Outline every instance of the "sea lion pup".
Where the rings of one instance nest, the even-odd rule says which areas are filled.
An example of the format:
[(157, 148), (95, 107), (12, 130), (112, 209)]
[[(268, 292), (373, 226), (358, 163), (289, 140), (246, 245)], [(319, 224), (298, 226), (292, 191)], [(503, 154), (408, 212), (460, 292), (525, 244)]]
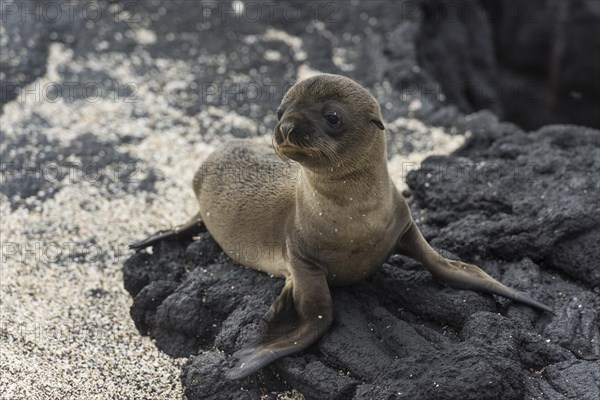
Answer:
[[(132, 246), (139, 250), (165, 238), (190, 236), (201, 229), (200, 220), (228, 255), (241, 264), (285, 279), (284, 288), (265, 316), (262, 337), (258, 342), (235, 353), (239, 363), (225, 375), (231, 379), (243, 378), (281, 357), (305, 349), (326, 332), (332, 321), (332, 303), (329, 286), (352, 284), (369, 277), (393, 254), (399, 253), (420, 261), (439, 282), (456, 288), (477, 290), (502, 296), (551, 312), (550, 308), (498, 282), (475, 265), (445, 259), (426, 242), (411, 216), (407, 203), (390, 178), (387, 167), (384, 127), (378, 103), (368, 91), (350, 79), (341, 76), (324, 74), (299, 82), (286, 93), (277, 112), (278, 121), (272, 137), (274, 150), (247, 140), (231, 140), (210, 155), (194, 177), (193, 184), (200, 211), (189, 223), (169, 232), (160, 233)], [(291, 159), (299, 165), (298, 174), (275, 173), (287, 168)], [(220, 169), (229, 171), (224, 175), (214, 172)]]

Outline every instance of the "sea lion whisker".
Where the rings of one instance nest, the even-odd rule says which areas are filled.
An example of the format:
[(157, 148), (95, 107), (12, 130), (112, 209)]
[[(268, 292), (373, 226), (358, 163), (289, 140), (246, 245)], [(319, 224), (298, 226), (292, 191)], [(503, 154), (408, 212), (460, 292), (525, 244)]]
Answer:
[[(546, 311), (550, 308), (500, 283), (476, 266), (444, 258), (429, 245), (416, 225), (406, 200), (392, 182), (386, 166), (385, 132), (366, 118), (344, 119), (344, 134), (327, 135), (333, 128), (323, 119), (304, 118), (309, 138), (298, 135), (300, 128), (283, 146), (277, 143), (282, 132), (276, 130), (272, 138), (273, 151), (243, 139), (228, 141), (205, 160), (206, 164), (231, 166), (250, 173), (253, 179), (233, 182), (222, 179), (221, 174), (206, 174), (203, 164), (197, 173), (203, 178), (193, 178), (193, 188), (199, 203), (199, 213), (207, 229), (223, 249), (231, 249), (231, 243), (243, 245), (266, 243), (279, 251), (268, 251), (256, 257), (253, 251), (250, 261), (242, 250), (227, 252), (233, 260), (248, 267), (268, 273), (286, 280), (280, 295), (271, 305), (274, 315), (270, 316), (258, 345), (240, 351), (238, 368), (227, 372), (227, 378), (238, 379), (248, 375), (284, 356), (305, 349), (326, 332), (333, 320), (333, 308), (329, 285), (347, 285), (359, 282), (375, 273), (391, 254), (403, 254), (417, 260), (438, 280), (455, 287), (478, 290), (507, 297)], [(299, 82), (289, 90), (285, 97), (291, 114), (300, 118), (307, 113), (321, 112), (322, 106), (332, 99), (343, 114), (369, 113), (378, 106), (374, 97), (357, 83), (345, 77), (323, 74)], [(270, 168), (274, 152), (284, 163), (299, 162), (299, 174), (273, 174)], [(139, 245), (153, 244), (165, 237), (157, 236)], [(335, 95), (340, 91), (353, 94), (341, 100)], [(188, 235), (198, 228), (192, 223), (187, 230)], [(377, 111), (377, 122), (382, 117)]]
[(332, 163), (337, 164), (343, 164), (343, 160), (341, 158), (335, 151), (332, 147), (332, 145), (327, 142), (322, 142), (323, 150), (323, 152)]
[(287, 164), (291, 163), (290, 162), (290, 160), (284, 155), (282, 153), (278, 146), (276, 145), (275, 141), (275, 137), (273, 134), (271, 138), (272, 144), (272, 146), (276, 155), (284, 162)]

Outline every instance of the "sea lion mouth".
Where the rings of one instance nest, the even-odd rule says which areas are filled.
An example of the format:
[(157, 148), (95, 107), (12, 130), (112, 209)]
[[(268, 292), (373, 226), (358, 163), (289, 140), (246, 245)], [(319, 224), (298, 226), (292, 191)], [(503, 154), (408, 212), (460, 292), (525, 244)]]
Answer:
[(335, 143), (325, 135), (325, 133), (320, 131), (318, 127), (303, 121), (304, 125), (299, 122), (292, 124), (287, 123), (284, 121), (277, 126), (272, 135), (272, 145), (275, 152), (279, 158), (286, 162), (293, 161), (298, 162), (307, 167), (324, 167), (332, 164), (336, 165), (341, 163), (341, 158), (337, 153), (337, 147)]
[(290, 160), (299, 161), (308, 158), (314, 157), (317, 150), (310, 146), (306, 146), (302, 144), (298, 144), (294, 143), (287, 139), (280, 143), (273, 139), (272, 143), (276, 154), (284, 161), (289, 162)]
[(307, 155), (311, 153), (311, 149), (310, 148), (292, 143), (286, 140), (284, 143), (275, 145), (281, 154), (285, 156), (302, 154), (300, 155)]
[(289, 142), (290, 141), (284, 141), (286, 142), (276, 145), (281, 149), (294, 149), (303, 150), (307, 148), (305, 146)]
[(276, 146), (282, 149), (285, 148), (300, 148), (305, 147), (301, 144), (293, 142), (289, 137), (283, 139), (275, 137), (273, 142), (274, 146)]
[(306, 166), (311, 165), (316, 166), (320, 165), (325, 166), (337, 165), (338, 167), (343, 164), (342, 160), (335, 152), (332, 148), (324, 143), (320, 143), (310, 146), (292, 143), (286, 140), (284, 143), (279, 144), (273, 143), (273, 147), (278, 157), (287, 163), (291, 160), (298, 162)]

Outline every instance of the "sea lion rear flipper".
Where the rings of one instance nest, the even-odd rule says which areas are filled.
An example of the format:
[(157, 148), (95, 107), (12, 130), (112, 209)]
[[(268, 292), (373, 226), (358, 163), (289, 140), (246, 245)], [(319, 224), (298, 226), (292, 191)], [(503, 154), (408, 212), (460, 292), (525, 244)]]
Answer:
[(452, 287), (462, 289), (470, 289), (502, 296), (548, 312), (554, 312), (551, 308), (534, 300), (527, 295), (510, 288), (499, 282), (475, 265), (462, 262), (445, 259), (430, 246), (424, 238), (415, 223), (412, 221), (412, 226), (400, 239), (397, 248), (400, 253), (406, 255), (419, 261), (424, 265), (437, 281)]
[(141, 241), (129, 245), (129, 248), (138, 251), (151, 246), (163, 240), (170, 239), (180, 241), (189, 240), (195, 235), (206, 230), (200, 218), (199, 213), (191, 219), (191, 220), (184, 224), (175, 227), (169, 230), (160, 231), (152, 235)]
[(286, 280), (286, 284), (278, 297), (263, 318), (261, 330), (261, 338), (256, 344), (243, 348), (233, 355), (239, 360), (234, 367), (225, 373), (226, 379), (241, 379), (255, 372), (274, 361), (284, 356), (301, 351), (309, 346), (325, 333), (331, 324), (332, 320), (333, 310), (329, 289), (324, 272), (317, 267), (299, 263), (294, 263), (291, 276)]

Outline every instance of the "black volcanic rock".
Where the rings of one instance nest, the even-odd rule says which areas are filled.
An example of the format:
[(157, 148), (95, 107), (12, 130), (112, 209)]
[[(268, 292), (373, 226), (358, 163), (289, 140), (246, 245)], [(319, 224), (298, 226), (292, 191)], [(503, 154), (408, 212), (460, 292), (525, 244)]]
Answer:
[[(600, 132), (563, 123), (600, 127), (600, 1), (594, 0), (381, 0), (309, 2), (279, 1), (269, 13), (270, 2), (244, 2), (247, 12), (262, 6), (261, 18), (235, 17), (232, 1), (17, 0), (0, 2), (0, 113), (10, 110), (0, 132), (1, 192), (10, 209), (7, 220), (21, 221), (24, 215), (43, 218), (64, 200), (73, 208), (73, 220), (48, 221), (47, 229), (59, 228), (55, 240), (65, 244), (89, 232), (86, 215), (81, 218), (77, 210), (121, 213), (124, 202), (143, 209), (159, 197), (157, 190), (174, 184), (172, 177), (162, 176), (181, 156), (169, 149), (150, 155), (164, 133), (190, 150), (203, 143), (219, 144), (224, 138), (266, 135), (274, 128), (276, 108), (285, 91), (306, 67), (345, 75), (366, 86), (379, 100), (388, 129), (388, 156), (415, 145), (402, 129), (393, 128), (397, 119), (419, 118), (427, 127), (442, 126), (452, 132), (472, 134), (463, 147), (449, 157), (430, 157), (409, 179), (408, 200), (424, 234), (441, 253), (478, 264), (496, 278), (555, 308), (551, 316), (505, 299), (441, 286), (419, 264), (402, 256), (393, 256), (371, 279), (356, 285), (332, 290), (336, 318), (330, 331), (307, 351), (284, 358), (243, 381), (224, 381), (224, 371), (234, 364), (230, 354), (254, 338), (260, 318), (282, 289), (283, 281), (232, 263), (207, 232), (191, 243), (162, 242), (150, 252), (133, 253), (123, 265), (124, 286), (133, 299), (129, 314), (141, 334), (150, 336), (158, 348), (175, 357), (189, 357), (180, 374), (187, 399), (225, 399), (275, 397), (274, 392), (296, 389), (309, 399), (600, 399), (600, 186)], [(73, 163), (76, 174), (87, 179), (85, 165), (118, 172), (80, 185), (61, 174), (57, 180), (26, 173), (39, 165), (64, 167)], [(115, 293), (94, 282), (88, 299), (101, 307)], [(23, 237), (33, 246), (51, 234), (33, 223)], [(98, 277), (114, 280), (114, 268), (108, 268), (110, 250), (100, 255)], [(17, 281), (28, 286), (22, 294), (38, 305), (36, 283), (23, 274)], [(262, 96), (235, 93), (239, 83), (262, 88)], [(47, 6), (65, 11), (61, 19), (39, 13)], [(102, 91), (97, 105), (84, 89), (87, 84)], [(26, 366), (39, 361), (27, 347), (22, 354)], [(51, 269), (34, 277), (64, 277)], [(69, 281), (83, 275), (65, 268)], [(101, 246), (100, 235), (89, 243)], [(207, 88), (218, 92), (208, 97)]]
[(445, 96), (467, 113), (484, 109), (493, 110), (503, 119), (517, 123), (527, 129), (536, 129), (546, 124), (571, 123), (600, 128), (600, 59), (600, 3), (596, 0), (475, 0), (471, 1), (439, 0), (421, 0), (415, 2), (421, 11), (422, 25), (418, 38), (419, 62), (442, 87)]
[(183, 265), (184, 251), (184, 247), (177, 243), (161, 242), (154, 249), (154, 253), (152, 256), (146, 253), (136, 253), (124, 262), (123, 270), (125, 286), (123, 287), (134, 297), (149, 284), (156, 281), (171, 282), (181, 282), (184, 272)]
[(417, 203), (428, 210), (427, 219), (440, 230), (440, 236), (433, 239), (433, 243), (467, 258), (479, 256), (508, 260), (519, 260), (525, 257), (570, 276), (591, 288), (600, 286), (600, 275), (595, 264), (600, 258), (599, 234), (600, 230), (600, 205), (598, 198), (600, 182), (596, 175), (600, 169), (600, 133), (595, 130), (571, 126), (550, 126), (536, 132), (526, 133), (516, 130), (501, 135), (491, 143), (486, 140), (476, 139), (450, 157), (432, 157), (425, 161), (418, 172), (409, 175), (408, 180)]
[[(187, 251), (166, 242), (156, 254), (137, 254), (127, 262), (126, 286), (139, 285), (131, 271), (164, 268), (161, 277), (136, 294), (131, 315), (154, 316), (145, 320), (140, 333), (153, 335), (160, 349), (177, 356), (192, 356), (181, 373), (188, 398), (231, 398), (293, 387), (309, 398), (335, 398), (520, 399), (540, 393), (551, 399), (567, 398), (594, 399), (598, 393), (597, 379), (600, 356), (599, 308), (600, 298), (596, 274), (598, 257), (596, 245), (598, 218), (598, 179), (591, 173), (598, 168), (598, 131), (568, 126), (552, 126), (527, 135), (514, 126), (484, 116), (456, 123), (470, 125), (476, 133), (454, 156), (429, 158), (420, 170), (410, 175), (413, 211), (426, 210), (420, 223), (441, 252), (477, 263), (496, 278), (553, 306), (556, 315), (542, 314), (526, 306), (484, 294), (447, 288), (437, 284), (417, 262), (395, 255), (375, 276), (360, 284), (332, 290), (335, 318), (331, 330), (307, 351), (283, 359), (238, 383), (223, 380), (223, 372), (235, 362), (229, 355), (253, 338), (259, 319), (282, 287), (282, 281), (234, 264), (221, 254), (212, 261), (199, 265), (193, 249), (213, 246), (208, 235), (189, 245)], [(169, 251), (181, 256), (187, 276), (178, 282), (175, 263), (161, 263)], [(178, 286), (158, 307), (147, 299), (146, 291), (156, 293), (155, 300), (170, 292), (174, 286)], [(469, 173), (442, 174), (452, 166), (468, 167)], [(482, 172), (486, 166), (494, 166), (489, 176)], [(164, 276), (172, 276), (171, 284), (165, 283)], [(516, 170), (526, 174), (516, 180)]]
[[(302, 14), (306, 29), (276, 16), (273, 21), (241, 22), (234, 29), (213, 19), (203, 42), (199, 36), (185, 36), (186, 43), (209, 53), (248, 34), (257, 35), (270, 25), (302, 38), (309, 66), (355, 78), (379, 95), (386, 120), (413, 115), (430, 125), (440, 125), (471, 134), (465, 144), (451, 156), (431, 157), (409, 176), (408, 200), (425, 236), (442, 254), (478, 264), (495, 278), (555, 308), (555, 315), (545, 314), (503, 298), (440, 286), (417, 262), (395, 255), (371, 278), (354, 286), (332, 289), (335, 317), (331, 330), (306, 351), (278, 361), (243, 381), (225, 381), (223, 372), (235, 364), (231, 354), (255, 337), (260, 318), (280, 291), (283, 281), (232, 263), (207, 232), (190, 244), (162, 243), (151, 253), (136, 253), (124, 265), (125, 286), (134, 299), (130, 313), (141, 333), (153, 337), (158, 347), (170, 355), (189, 358), (181, 373), (187, 399), (258, 398), (276, 391), (296, 389), (309, 399), (524, 399), (596, 399), (599, 395), (600, 331), (600, 278), (598, 267), (600, 243), (600, 131), (564, 125), (551, 125), (529, 133), (510, 123), (502, 123), (489, 110), (463, 116), (456, 106), (468, 112), (486, 108), (525, 126), (539, 126), (549, 121), (593, 122), (596, 115), (580, 103), (583, 117), (570, 108), (556, 109), (565, 99), (556, 95), (577, 89), (580, 77), (592, 78), (595, 59), (577, 55), (575, 63), (563, 63), (565, 54), (580, 54), (593, 41), (573, 43), (580, 33), (571, 21), (596, 19), (590, 1), (577, 0), (559, 11), (553, 1), (540, 1), (539, 15), (569, 15), (554, 29), (555, 20), (536, 19), (537, 24), (526, 25), (507, 11), (509, 2), (471, 1), (458, 4), (459, 18), (449, 19), (448, 14), (455, 1), (408, 0), (395, 2), (371, 1), (340, 7), (333, 20), (314, 21)], [(165, 32), (195, 30), (198, 10), (183, 15), (172, 2), (150, 27), (160, 33), (151, 54), (185, 60), (187, 52), (163, 38)], [(275, 77), (288, 80), (299, 63), (284, 47), (259, 42), (258, 49), (276, 48), (286, 65), (274, 64), (270, 70)], [(257, 101), (252, 107), (227, 101), (237, 112), (255, 119), (273, 105), (268, 101)], [(242, 60), (236, 60), (222, 75), (257, 67), (264, 61), (254, 53)], [(513, 88), (534, 87), (530, 101), (515, 102)], [(554, 34), (568, 42), (559, 59), (552, 58)], [(550, 56), (554, 75), (532, 80), (530, 72), (546, 68)], [(352, 68), (345, 71), (331, 59), (336, 51)], [(384, 78), (395, 88), (391, 96), (376, 86)], [(584, 103), (593, 101), (596, 89), (592, 84), (583, 95)], [(408, 113), (409, 101), (419, 98), (422, 109)], [(389, 132), (391, 151), (393, 155), (398, 132)], [(489, 87), (499, 86), (502, 96), (490, 96)], [(192, 101), (188, 113), (204, 106)], [(541, 101), (548, 96), (561, 101), (548, 104)], [(536, 41), (536, 32), (547, 35)]]

